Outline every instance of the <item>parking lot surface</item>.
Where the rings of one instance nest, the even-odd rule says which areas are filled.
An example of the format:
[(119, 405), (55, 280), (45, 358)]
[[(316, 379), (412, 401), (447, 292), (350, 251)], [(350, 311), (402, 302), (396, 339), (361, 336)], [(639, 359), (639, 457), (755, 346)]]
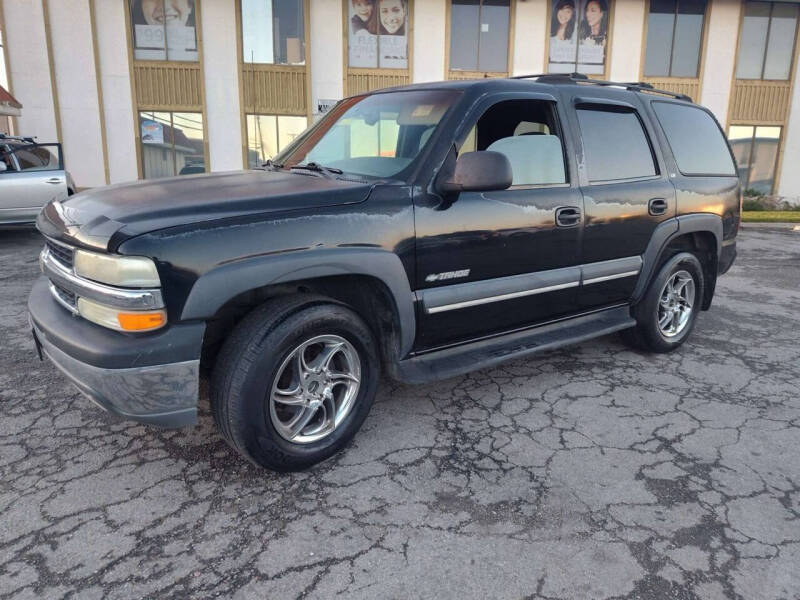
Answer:
[(385, 382), (363, 428), (347, 451), (307, 472), (285, 476), (260, 470), (236, 456), (215, 432), (204, 393), (198, 427), (170, 432), (119, 421), (86, 401), (49, 363), (39, 363), (31, 341), (25, 306), (27, 293), (36, 275), (40, 238), (33, 232), (0, 232), (0, 566), (0, 597), (45, 598), (231, 597), (236, 598), (704, 598), (800, 598), (800, 232), (754, 227), (740, 233), (739, 258), (730, 273), (720, 279), (711, 312), (702, 313), (690, 342), (672, 355), (635, 354), (613, 336), (420, 388)]

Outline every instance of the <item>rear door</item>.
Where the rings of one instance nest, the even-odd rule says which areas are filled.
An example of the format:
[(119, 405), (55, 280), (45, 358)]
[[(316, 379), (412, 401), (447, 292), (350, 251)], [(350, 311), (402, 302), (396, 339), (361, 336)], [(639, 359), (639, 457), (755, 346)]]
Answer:
[(32, 144), (28, 143), (10, 144), (4, 146), (0, 152), (0, 158), (6, 165), (6, 171), (0, 171), (0, 220), (8, 222), (33, 220), (40, 209), (52, 199), (63, 199), (67, 197), (67, 184), (60, 144)]
[(620, 93), (621, 98), (593, 96), (583, 87), (565, 92), (571, 96), (570, 113), (575, 124), (576, 144), (579, 150), (579, 174), (585, 209), (585, 222), (582, 244), (582, 279), (579, 301), (582, 308), (592, 308), (629, 300), (635, 287), (642, 264), (641, 258), (657, 226), (676, 215), (675, 189), (669, 180), (660, 148), (655, 142), (655, 133), (635, 95)]

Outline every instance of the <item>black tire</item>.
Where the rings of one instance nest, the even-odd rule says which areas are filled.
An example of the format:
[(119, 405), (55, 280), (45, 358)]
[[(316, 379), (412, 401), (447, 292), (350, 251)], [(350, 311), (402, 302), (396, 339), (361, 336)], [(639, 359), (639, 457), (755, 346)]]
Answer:
[[(704, 278), (702, 266), (697, 257), (689, 252), (682, 252), (668, 259), (650, 284), (643, 298), (632, 308), (632, 314), (638, 324), (634, 327), (621, 332), (622, 339), (629, 345), (637, 349), (657, 353), (671, 352), (681, 346), (688, 338), (695, 324), (698, 313), (703, 302)], [(665, 335), (659, 326), (659, 303), (667, 282), (677, 274), (682, 272), (689, 273), (694, 283), (694, 299), (691, 311), (685, 324), (679, 332), (673, 335)]]
[[(251, 312), (236, 327), (224, 343), (213, 370), (210, 393), (212, 410), (216, 424), (226, 441), (237, 451), (255, 464), (280, 472), (303, 470), (328, 458), (344, 447), (359, 429), (371, 408), (377, 388), (379, 365), (377, 346), (372, 332), (360, 317), (347, 307), (321, 296), (299, 295), (271, 300)], [(296, 348), (304, 342), (321, 335), (334, 335), (345, 339), (355, 349), (360, 366), (360, 382), (351, 409), (331, 433), (319, 440), (308, 443), (293, 443), (280, 434), (272, 420), (268, 397), (281, 367)]]

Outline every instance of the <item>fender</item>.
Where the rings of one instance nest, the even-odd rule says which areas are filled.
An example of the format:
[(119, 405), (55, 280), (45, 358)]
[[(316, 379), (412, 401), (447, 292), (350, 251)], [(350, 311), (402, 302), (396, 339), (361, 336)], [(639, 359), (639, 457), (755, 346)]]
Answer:
[(218, 266), (199, 278), (192, 288), (183, 309), (181, 320), (205, 320), (210, 318), (229, 300), (242, 293), (264, 286), (326, 276), (345, 275), (365, 275), (374, 277), (385, 284), (394, 300), (400, 327), (400, 357), (407, 355), (413, 345), (416, 328), (413, 296), (405, 270), (399, 257), (390, 251), (373, 248), (336, 248), (311, 250), (282, 255), (272, 255), (250, 258)]
[(664, 221), (657, 226), (653, 233), (646, 249), (642, 256), (643, 262), (639, 279), (633, 293), (632, 302), (637, 302), (643, 295), (652, 278), (654, 271), (665, 248), (672, 240), (681, 235), (698, 232), (709, 232), (713, 234), (716, 240), (716, 247), (717, 257), (721, 257), (723, 231), (722, 218), (718, 215), (710, 213), (694, 213), (683, 215)]

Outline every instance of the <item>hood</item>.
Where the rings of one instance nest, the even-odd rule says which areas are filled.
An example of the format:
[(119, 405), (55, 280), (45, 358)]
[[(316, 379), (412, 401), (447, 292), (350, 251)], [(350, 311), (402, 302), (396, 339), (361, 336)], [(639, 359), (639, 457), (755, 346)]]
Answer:
[(37, 227), (46, 235), (66, 242), (102, 250), (112, 250), (128, 238), (161, 229), (219, 219), (356, 203), (366, 200), (372, 184), (357, 183), (286, 171), (276, 172), (255, 170), (184, 176), (114, 185), (85, 191), (61, 201), (50, 201), (38, 216)]

